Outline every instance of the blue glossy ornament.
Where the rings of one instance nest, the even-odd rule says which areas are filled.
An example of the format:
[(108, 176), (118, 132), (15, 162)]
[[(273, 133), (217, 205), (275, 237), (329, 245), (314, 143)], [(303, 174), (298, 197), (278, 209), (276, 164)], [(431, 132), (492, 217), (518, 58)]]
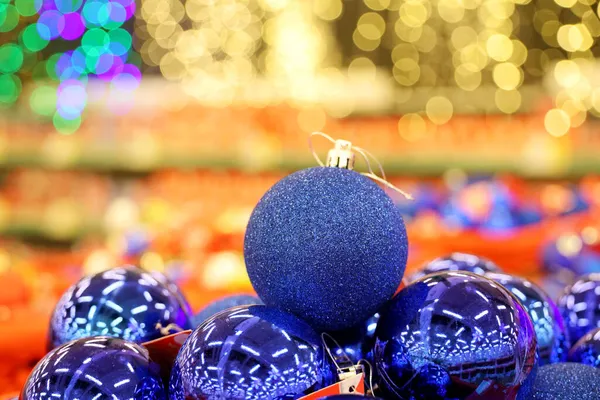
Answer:
[(600, 399), (600, 370), (587, 365), (574, 363), (558, 363), (540, 367), (534, 384), (533, 393), (527, 400), (595, 400)]
[(215, 314), (232, 307), (246, 305), (259, 305), (264, 303), (256, 296), (245, 294), (239, 294), (224, 297), (209, 304), (196, 314), (193, 318), (192, 325), (196, 327)]
[[(325, 337), (325, 343), (329, 348), (333, 357), (338, 364), (346, 364), (349, 360), (354, 366), (361, 360), (366, 360), (370, 362), (372, 359), (371, 351), (373, 347), (376, 328), (380, 317), (380, 313), (376, 313), (356, 326), (342, 331), (330, 332)], [(333, 340), (327, 340), (329, 335)]]
[(532, 323), (524, 308), (504, 287), (484, 277), (463, 271), (449, 271), (427, 276), (407, 286), (382, 311), (377, 330), (374, 351), (375, 368), (384, 397), (388, 399), (440, 400), (449, 399), (505, 399), (526, 398), (531, 385), (527, 385), (536, 365), (536, 339)]
[(421, 278), (426, 275), (433, 273), (444, 271), (465, 271), (480, 275), (482, 275), (487, 272), (502, 272), (500, 268), (494, 263), (486, 258), (466, 253), (455, 252), (446, 256), (437, 258), (427, 263), (418, 271), (409, 278), (411, 282)]
[(344, 394), (340, 395), (334, 395), (321, 398), (320, 400), (352, 400), (363, 399), (378, 400), (378, 398), (367, 396), (352, 394)]
[[(258, 295), (266, 304), (292, 313), (307, 321), (318, 331), (335, 331), (352, 327), (375, 313), (377, 309), (393, 296), (402, 279), (406, 264), (408, 243), (403, 219), (388, 195), (372, 180), (354, 171), (327, 167), (316, 167), (293, 173), (275, 184), (263, 197), (254, 209), (247, 227), (244, 246), (244, 254), (249, 277)], [(353, 301), (360, 292), (361, 301)]]
[(537, 341), (539, 364), (541, 366), (546, 364), (566, 361), (567, 355), (570, 345), (568, 338), (564, 321), (556, 305), (548, 295), (539, 287), (533, 283), (525, 279), (505, 274), (497, 273), (486, 273), (484, 276), (497, 282), (503, 286), (517, 298), (525, 308), (532, 321), (536, 335)]
[(567, 328), (571, 342), (575, 343), (589, 331), (596, 328), (600, 328), (600, 313), (598, 312), (600, 305), (600, 274), (596, 273), (583, 276), (579, 278), (571, 285), (566, 288), (558, 299), (558, 306)]
[(545, 270), (554, 273), (566, 269), (577, 276), (596, 272), (600, 272), (600, 254), (596, 246), (591, 246), (584, 241), (581, 235), (573, 233), (564, 233), (555, 239), (545, 244), (542, 248), (542, 264)]
[(166, 400), (166, 394), (157, 365), (153, 364), (146, 349), (134, 343), (111, 337), (88, 337), (66, 343), (47, 354), (36, 366), (28, 378), (23, 391), (23, 400), (52, 400), (56, 399), (67, 400), (117, 399), (150, 400)]
[(50, 324), (48, 347), (52, 348), (75, 339), (99, 335), (117, 337), (134, 342), (141, 343), (159, 338), (165, 331), (160, 329), (174, 324), (183, 329), (187, 329), (191, 326), (189, 321), (190, 309), (185, 299), (176, 297), (168, 287), (161, 283), (152, 275), (138, 268), (129, 266), (105, 271), (82, 279), (68, 289), (58, 302), (53, 313)]
[(175, 400), (212, 398), (217, 399), (245, 399), (250, 400), (295, 399), (319, 389), (333, 382), (333, 373), (324, 355), (319, 335), (306, 323), (292, 315), (276, 309), (260, 305), (234, 307), (217, 314), (205, 321), (189, 337), (176, 358), (172, 372), (170, 384), (170, 399)]
[(600, 327), (589, 332), (576, 343), (573, 345), (568, 354), (568, 361), (589, 365), (596, 368), (600, 368)]

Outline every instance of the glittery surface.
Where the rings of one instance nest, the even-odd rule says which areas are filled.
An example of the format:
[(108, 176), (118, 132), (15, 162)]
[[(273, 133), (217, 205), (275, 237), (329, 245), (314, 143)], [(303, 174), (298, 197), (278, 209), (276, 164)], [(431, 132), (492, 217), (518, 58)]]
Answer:
[(566, 361), (567, 353), (570, 346), (564, 321), (556, 305), (542, 289), (533, 283), (525, 279), (505, 274), (497, 273), (487, 273), (484, 276), (501, 284), (517, 298), (526, 309), (532, 321), (536, 333), (540, 366), (551, 363)]
[(298, 398), (334, 382), (330, 364), (325, 359), (319, 336), (308, 324), (294, 316), (280, 310), (260, 305), (234, 307), (217, 314), (207, 320), (192, 333), (179, 352), (173, 368), (170, 383), (170, 400), (196, 399), (263, 400), (289, 400)]
[(304, 319), (319, 331), (340, 330), (354, 326), (375, 313), (378, 308), (393, 296), (402, 279), (407, 259), (407, 237), (402, 217), (387, 194), (374, 182), (356, 172), (337, 168), (317, 167), (296, 172), (281, 180), (268, 191), (254, 209), (247, 228), (244, 247), (245, 260), (251, 281), (260, 298), (267, 304), (291, 312)]
[(600, 327), (600, 313), (598, 312), (600, 305), (600, 273), (592, 273), (579, 278), (571, 285), (566, 288), (558, 300), (558, 307), (564, 319), (569, 333), (569, 338), (573, 344), (577, 341), (592, 329)]
[(224, 297), (209, 304), (195, 315), (192, 321), (192, 325), (196, 327), (215, 314), (232, 307), (246, 305), (256, 305), (263, 304), (261, 300), (257, 297), (252, 295), (243, 294), (241, 295), (233, 295)]
[(418, 271), (409, 278), (411, 282), (416, 280), (428, 274), (444, 271), (466, 271), (481, 275), (487, 272), (501, 272), (501, 269), (493, 262), (485, 258), (470, 254), (464, 253), (456, 252), (446, 256), (437, 258), (427, 263)]
[(600, 399), (600, 370), (587, 365), (572, 363), (558, 363), (540, 367), (534, 385), (534, 392), (532, 396), (525, 400), (596, 400)]
[[(167, 286), (145, 271), (134, 267), (125, 267), (110, 270), (83, 278), (67, 290), (56, 306), (51, 320), (48, 347), (53, 348), (74, 339), (100, 335), (118, 337), (135, 342), (140, 343), (156, 339), (162, 336), (158, 323), (163, 327), (174, 324), (184, 329), (190, 328), (189, 316), (190, 312), (189, 306), (183, 297), (174, 294)], [(168, 282), (165, 277), (164, 282)]]
[(589, 332), (576, 343), (570, 350), (568, 354), (568, 361), (580, 363), (592, 366), (600, 369), (600, 327)]
[(121, 399), (144, 400), (166, 400), (166, 395), (157, 366), (151, 362), (146, 349), (134, 343), (111, 337), (91, 337), (70, 342), (59, 347), (52, 351), (39, 362), (31, 373), (23, 390), (23, 400), (46, 400), (57, 399), (66, 400)]
[(513, 400), (518, 396), (527, 396), (531, 386), (526, 384), (528, 376), (535, 371), (537, 361), (535, 332), (532, 323), (523, 306), (500, 285), (482, 276), (460, 271), (447, 271), (427, 276), (407, 286), (382, 310), (375, 336), (374, 361), (382, 396), (388, 399), (438, 400), (455, 399), (500, 399)]

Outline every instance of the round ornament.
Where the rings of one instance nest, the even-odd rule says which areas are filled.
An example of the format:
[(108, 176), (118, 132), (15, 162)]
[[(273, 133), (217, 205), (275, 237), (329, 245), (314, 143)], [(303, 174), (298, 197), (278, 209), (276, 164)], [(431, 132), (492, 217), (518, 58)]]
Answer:
[[(274, 185), (257, 204), (250, 218), (245, 236), (244, 253), (248, 273), (254, 289), (265, 304), (290, 312), (309, 322), (317, 331), (334, 331), (352, 327), (375, 313), (377, 309), (393, 296), (402, 279), (406, 264), (408, 243), (403, 219), (389, 196), (372, 180), (352, 170), (329, 167), (314, 167), (291, 174)], [(360, 295), (360, 301), (354, 301)]]
[(416, 280), (428, 274), (444, 271), (465, 271), (480, 275), (490, 272), (501, 273), (501, 269), (494, 263), (488, 259), (471, 254), (465, 253), (455, 252), (446, 256), (437, 258), (424, 265), (421, 269), (411, 276), (410, 281)]
[(523, 306), (500, 285), (484, 277), (467, 272), (457, 271), (430, 275), (410, 284), (393, 298), (382, 312), (376, 332), (376, 341), (374, 349), (375, 368), (384, 397), (390, 399), (438, 400), (453, 399), (506, 399), (526, 398), (536, 367), (536, 340), (532, 323)]
[(50, 324), (48, 347), (52, 348), (75, 339), (99, 335), (117, 337), (134, 342), (141, 343), (159, 338), (164, 335), (164, 329), (173, 324), (182, 329), (188, 329), (190, 325), (188, 316), (191, 312), (189, 306), (182, 297), (175, 296), (171, 290), (152, 275), (138, 268), (129, 266), (105, 271), (82, 279), (68, 289), (58, 302), (53, 313)]
[(600, 305), (600, 273), (594, 273), (580, 277), (571, 285), (566, 288), (558, 300), (558, 306), (566, 324), (570, 339), (572, 343), (576, 342), (592, 329), (596, 328), (600, 328), (600, 313), (598, 312)]
[(525, 308), (532, 321), (536, 335), (537, 341), (539, 361), (540, 366), (548, 364), (566, 361), (567, 355), (570, 345), (568, 338), (564, 321), (556, 305), (548, 295), (539, 287), (533, 283), (525, 279), (505, 274), (497, 273), (487, 273), (484, 276), (499, 283), (515, 296)]
[[(373, 347), (375, 332), (381, 314), (377, 313), (356, 326), (342, 331), (330, 332), (325, 337), (325, 344), (328, 345), (332, 356), (338, 364), (344, 363), (350, 361), (355, 365), (361, 360), (372, 361), (372, 356), (370, 353)], [(327, 340), (329, 335), (333, 340)]]
[(259, 305), (264, 303), (256, 296), (245, 294), (239, 294), (224, 297), (209, 304), (195, 315), (192, 321), (192, 325), (196, 327), (215, 314), (232, 307), (247, 305)]
[(343, 394), (339, 395), (334, 395), (321, 398), (320, 400), (357, 400), (361, 398), (363, 399), (378, 400), (378, 398), (367, 396), (360, 395), (356, 394)]
[(600, 327), (589, 332), (576, 343), (573, 345), (568, 354), (568, 361), (589, 365), (596, 368), (600, 368)]
[(333, 382), (333, 372), (324, 356), (324, 352), (319, 335), (306, 323), (292, 315), (276, 309), (260, 305), (234, 307), (217, 314), (202, 323), (188, 338), (175, 360), (170, 381), (170, 400), (199, 399), (204, 398), (262, 400), (295, 399), (319, 389)]
[(149, 400), (167, 400), (166, 393), (158, 369), (158, 365), (153, 364), (146, 349), (134, 343), (111, 337), (89, 337), (69, 342), (51, 351), (36, 366), (28, 378), (22, 392), (22, 400), (49, 400), (54, 398), (63, 400), (120, 399)]
[(600, 371), (590, 366), (576, 363), (558, 363), (540, 367), (534, 383), (533, 394), (526, 400), (595, 400), (600, 399)]

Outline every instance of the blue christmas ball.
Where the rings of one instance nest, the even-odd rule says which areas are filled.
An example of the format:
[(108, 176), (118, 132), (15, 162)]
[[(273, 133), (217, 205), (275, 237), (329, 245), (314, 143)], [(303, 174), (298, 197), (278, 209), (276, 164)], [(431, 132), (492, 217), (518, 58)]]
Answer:
[(334, 377), (330, 364), (324, 357), (324, 352), (319, 335), (305, 322), (286, 312), (261, 305), (234, 307), (217, 314), (207, 320), (196, 329), (185, 342), (174, 363), (170, 383), (170, 400), (199, 399), (245, 399), (250, 400), (295, 399), (333, 383)]
[(50, 323), (48, 347), (52, 348), (75, 339), (99, 335), (117, 337), (133, 342), (141, 343), (163, 337), (164, 329), (171, 324), (186, 330), (190, 327), (189, 316), (191, 314), (189, 306), (185, 300), (174, 295), (167, 286), (161, 283), (152, 275), (138, 268), (129, 266), (105, 271), (91, 276), (85, 277), (69, 288), (56, 305)]
[(484, 276), (497, 282), (503, 286), (517, 298), (525, 308), (531, 319), (536, 333), (539, 361), (540, 366), (547, 364), (565, 361), (570, 345), (564, 321), (556, 305), (548, 295), (539, 287), (533, 283), (525, 279), (509, 275), (498, 273), (487, 273)]
[(233, 295), (224, 297), (209, 304), (196, 314), (193, 318), (192, 325), (196, 327), (215, 314), (232, 307), (246, 305), (259, 305), (264, 303), (256, 296), (245, 294), (241, 294), (239, 295)]
[(354, 394), (342, 394), (340, 395), (334, 395), (321, 398), (320, 400), (356, 400), (360, 398), (374, 400), (378, 400), (378, 398), (373, 397)]
[[(401, 281), (406, 265), (408, 243), (403, 219), (388, 195), (370, 179), (354, 171), (327, 167), (316, 167), (293, 173), (275, 184), (263, 197), (254, 209), (247, 227), (244, 246), (244, 255), (250, 279), (258, 295), (266, 304), (292, 313), (307, 321), (318, 331), (334, 331), (352, 327), (375, 313), (377, 309), (393, 296)], [(359, 295), (361, 301), (354, 301)]]
[(362, 360), (372, 361), (372, 356), (370, 353), (373, 347), (376, 328), (381, 314), (377, 313), (351, 328), (342, 331), (330, 332), (326, 335), (324, 342), (328, 346), (332, 356), (338, 364), (346, 364), (349, 362), (353, 365), (357, 364)]
[(557, 272), (566, 269), (576, 276), (597, 272), (600, 272), (600, 254), (596, 246), (586, 243), (579, 234), (571, 233), (564, 233), (552, 241), (545, 244), (542, 248), (542, 265), (546, 271)]
[(502, 272), (500, 268), (494, 263), (486, 258), (466, 253), (454, 252), (449, 255), (435, 259), (426, 264), (409, 278), (411, 282), (421, 278), (426, 275), (433, 273), (444, 271), (465, 271), (480, 275), (482, 275), (487, 272)]
[(589, 331), (596, 328), (600, 328), (600, 313), (598, 312), (600, 305), (600, 274), (594, 273), (580, 277), (571, 285), (566, 288), (558, 299), (558, 306), (566, 325), (571, 343), (575, 343)]
[(533, 394), (526, 400), (595, 400), (600, 399), (600, 370), (586, 365), (574, 363), (558, 363), (540, 367), (533, 388)]
[(518, 396), (526, 396), (531, 386), (527, 384), (537, 365), (536, 340), (532, 323), (523, 306), (502, 286), (484, 277), (467, 272), (457, 271), (449, 271), (427, 276), (409, 285), (394, 297), (381, 313), (376, 333), (374, 352), (375, 369), (385, 398), (392, 399), (436, 400), (477, 398), (486, 399), (497, 398), (514, 399)]
[(49, 400), (54, 399), (71, 400), (116, 399), (153, 400), (166, 400), (167, 396), (159, 372), (158, 365), (153, 364), (146, 349), (135, 343), (116, 338), (99, 336), (80, 339), (66, 343), (48, 353), (37, 365), (28, 377), (23, 392), (23, 400)]
[(600, 327), (589, 332), (576, 343), (573, 345), (568, 354), (568, 361), (589, 365), (596, 368), (600, 368)]

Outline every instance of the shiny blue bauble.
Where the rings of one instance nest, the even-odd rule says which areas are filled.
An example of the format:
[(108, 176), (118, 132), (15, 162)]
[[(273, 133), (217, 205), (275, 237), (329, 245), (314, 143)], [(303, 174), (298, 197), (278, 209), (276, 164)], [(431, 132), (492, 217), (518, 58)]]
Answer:
[(567, 355), (570, 345), (564, 321), (556, 305), (548, 295), (539, 287), (535, 284), (525, 279), (505, 274), (497, 273), (487, 273), (484, 276), (497, 282), (503, 286), (517, 298), (525, 308), (531, 318), (537, 338), (538, 353), (540, 366), (547, 364), (566, 361)]
[[(363, 360), (372, 361), (372, 354), (370, 354), (374, 344), (375, 333), (380, 314), (376, 313), (356, 326), (342, 331), (330, 332), (325, 336), (324, 343), (328, 346), (333, 357), (339, 365), (346, 364), (350, 361), (355, 366), (359, 361)], [(328, 341), (329, 336), (333, 339)]]
[(321, 338), (309, 325), (292, 315), (276, 309), (260, 305), (234, 307), (217, 314), (207, 320), (196, 329), (185, 342), (174, 363), (170, 383), (170, 400), (205, 399), (222, 399), (271, 400), (296, 399), (334, 382), (333, 370), (324, 355)]
[(537, 363), (535, 332), (531, 321), (522, 305), (502, 286), (484, 277), (467, 272), (449, 271), (430, 275), (408, 285), (382, 310), (376, 333), (374, 352), (375, 369), (385, 399), (443, 400), (448, 399), (471, 399), (478, 395), (483, 399), (526, 399)]
[(595, 400), (600, 399), (600, 371), (587, 365), (567, 362), (548, 365), (540, 367), (535, 381), (532, 395), (524, 400)]
[(362, 398), (363, 399), (378, 400), (378, 398), (367, 396), (351, 394), (342, 394), (340, 395), (334, 395), (321, 398), (320, 400), (357, 400)]
[(137, 343), (141, 343), (159, 338), (165, 333), (162, 329), (172, 324), (187, 330), (190, 326), (189, 316), (191, 312), (190, 307), (182, 296), (175, 295), (172, 290), (149, 273), (136, 267), (128, 266), (98, 273), (84, 278), (69, 288), (59, 301), (54, 310), (50, 324), (48, 345), (50, 349), (72, 340), (98, 335), (117, 337)]
[(66, 400), (121, 399), (146, 400), (166, 400), (167, 396), (159, 372), (158, 365), (153, 364), (149, 358), (148, 351), (138, 344), (111, 337), (89, 337), (69, 342), (53, 350), (40, 361), (29, 376), (24, 387), (22, 400), (51, 400), (55, 399)]
[(589, 332), (576, 343), (573, 345), (568, 354), (568, 361), (573, 362), (589, 365), (596, 368), (600, 368), (600, 327)]
[(256, 296), (245, 294), (239, 294), (224, 297), (209, 304), (196, 314), (193, 318), (192, 325), (196, 327), (215, 314), (232, 307), (246, 305), (259, 305), (264, 303)]
[(256, 292), (266, 305), (279, 308), (296, 315), (308, 322), (318, 331), (335, 331), (353, 327), (375, 313), (377, 309), (392, 297), (401, 282), (407, 261), (408, 242), (403, 219), (389, 196), (372, 180), (354, 171), (328, 167), (317, 167), (299, 171), (286, 177), (274, 185), (257, 204), (250, 218), (245, 236), (244, 253), (248, 274)]
[(600, 273), (594, 273), (580, 277), (571, 285), (566, 288), (558, 299), (558, 307), (565, 321), (571, 343), (575, 343), (592, 329), (600, 328)]
[(493, 262), (485, 258), (471, 254), (465, 253), (455, 252), (446, 256), (437, 258), (427, 263), (418, 271), (409, 278), (411, 282), (429, 274), (444, 271), (465, 271), (480, 275), (481, 275), (487, 272), (502, 272), (500, 268)]

